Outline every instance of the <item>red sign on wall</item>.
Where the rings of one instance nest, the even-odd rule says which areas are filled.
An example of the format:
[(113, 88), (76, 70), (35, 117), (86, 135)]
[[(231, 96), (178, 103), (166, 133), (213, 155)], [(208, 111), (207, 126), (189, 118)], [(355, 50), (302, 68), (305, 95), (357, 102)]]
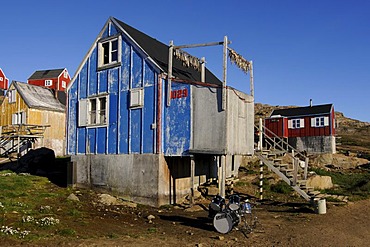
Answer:
[(175, 90), (171, 91), (171, 99), (175, 99), (184, 98), (188, 96), (188, 91), (186, 88), (184, 89)]

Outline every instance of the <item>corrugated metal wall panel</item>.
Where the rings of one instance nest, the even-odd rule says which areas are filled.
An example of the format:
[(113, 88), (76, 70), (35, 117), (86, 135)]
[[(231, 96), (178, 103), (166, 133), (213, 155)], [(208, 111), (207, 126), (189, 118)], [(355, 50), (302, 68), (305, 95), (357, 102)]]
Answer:
[(87, 134), (88, 146), (87, 153), (92, 153), (92, 154), (96, 152), (96, 148), (97, 142), (100, 146), (102, 144), (99, 142), (104, 142), (105, 144), (105, 140), (101, 140), (97, 141), (96, 138), (96, 129), (94, 128), (90, 128), (88, 129), (87, 130)]
[(128, 144), (129, 136), (128, 138), (129, 121), (128, 100), (128, 91), (120, 91), (119, 98), (120, 98), (119, 111), (118, 137), (119, 147), (118, 153), (128, 154), (129, 152)]
[(93, 95), (97, 94), (98, 90), (97, 77), (96, 70), (97, 72), (97, 48), (95, 48), (92, 53), (89, 59), (89, 70), (88, 74), (89, 76), (88, 81), (89, 79), (88, 91), (89, 91), (88, 95)]
[(68, 116), (67, 121), (68, 121), (67, 128), (67, 153), (70, 154), (76, 154), (77, 134), (77, 120), (78, 116), (77, 109), (78, 108), (77, 103), (78, 105), (77, 92), (78, 78), (77, 76), (76, 82), (73, 84), (69, 90), (68, 95), (68, 105), (67, 112)]
[(139, 88), (143, 86), (142, 73), (143, 75), (143, 61), (139, 54), (134, 50), (133, 49), (132, 57), (133, 61), (132, 74), (132, 88)]
[(88, 67), (87, 62), (86, 62), (83, 67), (79, 75), (80, 78), (79, 83), (79, 99), (88, 97), (87, 96), (87, 92), (88, 76), (87, 72)]
[(104, 154), (106, 153), (107, 139), (107, 129), (104, 127), (100, 128), (97, 128), (96, 138), (97, 142), (97, 153), (100, 154)]
[(154, 87), (146, 87), (144, 93), (145, 97), (144, 104), (144, 114), (143, 135), (143, 153), (153, 153), (155, 152), (154, 147), (155, 149), (155, 144), (154, 146), (155, 140), (154, 129), (152, 128), (152, 124), (155, 123), (155, 108), (154, 110), (155, 102), (155, 98), (154, 96), (155, 92)]
[(141, 138), (142, 130), (141, 132), (142, 126), (142, 113), (141, 115), (142, 110), (140, 107), (139, 109), (135, 109), (130, 111), (130, 137), (129, 135), (130, 141), (130, 152), (133, 153), (140, 153), (141, 151)]
[(190, 91), (190, 84), (185, 84), (173, 82), (171, 89), (172, 92), (187, 90), (186, 96), (175, 98), (171, 99), (171, 106), (164, 109), (165, 114), (164, 125), (164, 151), (165, 155), (171, 155), (175, 156), (184, 155), (188, 153), (190, 146), (190, 131), (191, 127), (190, 125), (191, 115), (190, 100), (191, 96)]
[(120, 69), (116, 68), (114, 69), (110, 69), (108, 74), (109, 82), (108, 80), (110, 94), (109, 95), (109, 113), (108, 140), (108, 153), (111, 154), (116, 154), (117, 152), (118, 144), (117, 140), (118, 136), (117, 134), (118, 118), (118, 88), (119, 74), (119, 70)]
[(108, 92), (108, 70), (98, 71), (98, 88), (98, 93), (101, 93)]
[(78, 143), (77, 152), (78, 154), (82, 154), (86, 153), (86, 128), (77, 128), (77, 145)]

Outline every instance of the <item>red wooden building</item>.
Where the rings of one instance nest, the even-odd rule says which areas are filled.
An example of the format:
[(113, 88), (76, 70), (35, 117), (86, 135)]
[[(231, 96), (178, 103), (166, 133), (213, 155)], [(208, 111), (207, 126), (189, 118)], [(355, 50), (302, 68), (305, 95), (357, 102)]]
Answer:
[(1, 68), (0, 69), (0, 90), (2, 90), (3, 91), (8, 89), (8, 80), (5, 75)]
[[(265, 127), (270, 130), (279, 137), (286, 139), (291, 146), (301, 151), (306, 151), (312, 153), (336, 153), (335, 136), (335, 116), (333, 104), (324, 104), (324, 105), (279, 109), (275, 110), (271, 113), (270, 117), (265, 119)], [(273, 134), (267, 132), (265, 134), (273, 138)]]
[(52, 89), (56, 91), (65, 91), (71, 79), (69, 74), (66, 68), (65, 68), (60, 69), (42, 70), (34, 72), (28, 79), (28, 84), (46, 87)]

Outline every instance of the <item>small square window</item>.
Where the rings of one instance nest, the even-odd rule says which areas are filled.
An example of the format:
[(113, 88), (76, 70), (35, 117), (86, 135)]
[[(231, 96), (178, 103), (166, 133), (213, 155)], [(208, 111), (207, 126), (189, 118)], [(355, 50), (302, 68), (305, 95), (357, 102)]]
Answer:
[(11, 103), (15, 103), (16, 101), (16, 91), (14, 90), (9, 90), (8, 93), (8, 102)]
[(4, 80), (3, 77), (0, 77), (0, 81), (3, 81)]
[(81, 99), (79, 102), (79, 126), (99, 125), (103, 125), (107, 124), (107, 118), (108, 120), (107, 114), (108, 114), (107, 110), (108, 106), (108, 99), (107, 95), (103, 95), (105, 96), (101, 96), (85, 99)]
[(45, 80), (45, 86), (52, 86), (53, 82), (52, 84), (52, 80)]
[(143, 89), (132, 89), (130, 92), (130, 107), (133, 108), (138, 107), (142, 107), (144, 104)]
[(121, 60), (121, 37), (119, 36), (115, 36), (113, 37), (109, 37), (111, 38), (101, 40), (98, 44), (99, 62), (99, 67), (103, 68), (107, 67), (116, 66), (120, 64)]

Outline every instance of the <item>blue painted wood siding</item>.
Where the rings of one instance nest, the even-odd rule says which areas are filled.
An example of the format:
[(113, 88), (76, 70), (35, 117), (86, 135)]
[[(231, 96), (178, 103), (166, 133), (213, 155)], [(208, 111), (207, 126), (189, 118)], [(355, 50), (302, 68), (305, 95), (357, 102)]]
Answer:
[[(121, 66), (98, 71), (97, 69), (98, 59), (98, 52), (97, 45), (93, 49), (76, 78), (68, 92), (68, 111), (67, 148), (68, 154), (86, 154), (84, 153), (107, 154), (148, 153), (155, 153), (156, 143), (156, 129), (152, 126), (156, 121), (157, 91), (158, 69), (150, 62), (146, 59), (144, 54), (133, 44), (131, 44), (125, 36), (122, 36), (122, 49)], [(108, 94), (108, 123), (106, 126), (88, 127), (78, 127), (78, 104), (79, 100), (99, 95), (101, 94)], [(144, 92), (144, 106), (140, 108), (129, 108), (129, 98), (130, 90), (135, 88), (143, 88)], [(117, 28), (110, 24), (103, 32), (103, 38), (118, 34)]]
[(171, 102), (170, 107), (165, 107), (163, 120), (164, 122), (164, 154), (170, 156), (174, 156), (185, 155), (189, 154), (190, 143), (191, 137), (191, 94), (190, 90), (191, 88), (189, 84), (186, 84), (173, 82), (171, 86)]
[[(160, 131), (161, 138), (160, 148), (164, 154), (176, 156), (187, 155), (190, 147), (191, 139), (191, 86), (188, 84), (173, 82), (171, 92), (175, 93), (170, 108), (166, 106), (166, 83), (165, 79), (158, 80), (159, 69), (151, 63), (136, 45), (122, 34), (121, 55), (121, 66), (102, 70), (98, 70), (98, 51), (97, 44), (92, 49), (68, 90), (68, 116), (67, 139), (67, 153), (71, 155), (88, 153), (99, 154), (156, 153), (157, 128), (155, 124), (157, 120), (158, 83), (162, 84), (161, 102), (162, 108), (160, 112), (161, 116)], [(80, 100), (96, 96), (101, 94), (108, 94), (108, 122), (107, 126), (87, 127), (78, 127), (78, 105)], [(143, 87), (144, 93), (144, 106), (140, 108), (129, 108), (130, 90)], [(119, 33), (115, 26), (110, 23), (103, 33), (101, 38), (105, 38)], [(179, 96), (175, 92), (180, 92)]]

